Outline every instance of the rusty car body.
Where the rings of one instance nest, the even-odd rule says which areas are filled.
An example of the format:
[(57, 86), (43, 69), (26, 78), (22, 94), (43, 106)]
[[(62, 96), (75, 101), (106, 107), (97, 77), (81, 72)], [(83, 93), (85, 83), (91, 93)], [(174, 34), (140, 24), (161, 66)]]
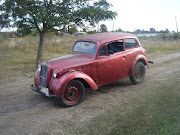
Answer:
[(130, 79), (133, 84), (137, 84), (142, 82), (144, 78), (145, 74), (145, 66), (149, 67), (149, 65), (146, 56), (146, 51), (141, 45), (137, 37), (133, 34), (113, 32), (103, 33), (94, 34), (83, 37), (76, 41), (72, 50), (71, 54), (57, 58), (43, 63), (39, 65), (38, 69), (35, 74), (34, 81), (35, 85), (31, 85), (31, 89), (50, 97), (57, 97), (59, 101), (62, 106), (73, 106), (79, 104), (82, 100), (85, 94), (85, 88), (89, 87), (93, 90), (97, 90), (101, 86), (105, 85), (118, 80), (129, 76)]

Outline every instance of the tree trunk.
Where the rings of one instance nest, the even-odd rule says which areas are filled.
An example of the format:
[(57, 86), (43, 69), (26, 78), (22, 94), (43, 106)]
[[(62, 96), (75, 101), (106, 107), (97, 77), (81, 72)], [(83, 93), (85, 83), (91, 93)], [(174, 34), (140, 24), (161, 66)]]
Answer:
[(45, 32), (40, 32), (39, 34), (40, 38), (38, 51), (36, 61), (36, 65), (37, 67), (39, 63), (40, 65), (41, 61), (43, 54), (42, 55), (43, 51), (43, 49), (45, 34)]

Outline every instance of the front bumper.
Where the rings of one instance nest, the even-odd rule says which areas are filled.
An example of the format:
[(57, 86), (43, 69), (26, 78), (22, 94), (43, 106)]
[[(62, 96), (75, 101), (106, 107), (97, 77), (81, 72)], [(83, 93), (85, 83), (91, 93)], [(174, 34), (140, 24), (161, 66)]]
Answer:
[(31, 89), (44, 95), (48, 97), (57, 97), (57, 95), (53, 95), (45, 93), (42, 91), (40, 90), (42, 89), (35, 86), (32, 84), (31, 87)]

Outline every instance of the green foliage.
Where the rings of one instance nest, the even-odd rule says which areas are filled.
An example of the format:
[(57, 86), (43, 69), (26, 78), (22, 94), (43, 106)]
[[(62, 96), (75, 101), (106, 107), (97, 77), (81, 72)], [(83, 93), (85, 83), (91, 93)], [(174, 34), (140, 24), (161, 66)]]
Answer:
[(83, 32), (87, 32), (86, 28), (83, 28)]
[(90, 30), (92, 31), (88, 31), (87, 34), (93, 34), (97, 32)]
[(149, 32), (150, 30), (150, 33), (155, 33), (157, 31), (153, 28), (150, 28)]
[(120, 28), (115, 31), (117, 32), (122, 32), (124, 31)]
[(150, 28), (148, 32), (148, 30), (143, 30), (145, 29), (142, 30), (138, 29), (133, 32), (139, 34), (143, 34), (156, 33), (167, 33), (167, 34), (171, 32), (166, 28), (165, 30), (156, 31), (154, 28)]
[(5, 1), (0, 6), (0, 12), (1, 10), (0, 19), (0, 26), (1, 28), (8, 27), (17, 27), (19, 32), (26, 35), (29, 34), (31, 30), (36, 29), (39, 31), (37, 32), (43, 32), (52, 31), (55, 26), (57, 26), (62, 29), (68, 26), (73, 24), (80, 25), (85, 25), (85, 22), (89, 22), (90, 25), (94, 25), (97, 22), (102, 21), (100, 20), (114, 19), (117, 14), (116, 13), (109, 10), (109, 9), (111, 5), (105, 0), (101, 0), (92, 4), (89, 3), (89, 0), (74, 0), (76, 1), (68, 0), (59, 1), (55, 0), (25, 0), (27, 1), (21, 0), (7, 0)]
[(75, 25), (71, 26), (68, 30), (68, 33), (73, 34), (78, 31), (77, 30), (77, 29)]
[(38, 31), (35, 29), (34, 28), (31, 32), (32, 37), (33, 36), (37, 36), (38, 35)]
[(107, 32), (107, 26), (105, 24), (101, 24), (100, 27), (100, 32)]
[(178, 33), (174, 33), (173, 38), (174, 39), (180, 39), (180, 34)]
[(18, 28), (17, 31), (17, 35), (24, 36), (29, 35), (27, 34), (31, 34), (31, 27), (30, 29), (29, 25), (25, 24), (21, 24)]

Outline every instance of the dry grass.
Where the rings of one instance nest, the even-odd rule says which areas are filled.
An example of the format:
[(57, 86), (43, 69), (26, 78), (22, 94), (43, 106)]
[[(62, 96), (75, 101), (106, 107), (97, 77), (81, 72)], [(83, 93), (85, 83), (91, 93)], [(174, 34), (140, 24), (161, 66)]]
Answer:
[(159, 37), (139, 37), (141, 43), (144, 48), (146, 49), (147, 53), (161, 53), (163, 52), (176, 50), (180, 49), (180, 38), (179, 40), (167, 39), (163, 39)]
[[(0, 79), (3, 78), (10, 78), (13, 76), (19, 76), (18, 70), (20, 70), (24, 72), (33, 76), (36, 70), (36, 68), (35, 63), (37, 54), (38, 46), (38, 42), (39, 38), (38, 37), (34, 37), (26, 36), (28, 37), (16, 38), (8, 38), (3, 40), (0, 45), (0, 65), (2, 69), (6, 72), (6, 74), (2, 74)], [(54, 58), (64, 55), (69, 54), (71, 50), (74, 43), (79, 37), (75, 36), (66, 36), (62, 37), (55, 37), (47, 38), (44, 45), (44, 53), (42, 61), (45, 61)]]

